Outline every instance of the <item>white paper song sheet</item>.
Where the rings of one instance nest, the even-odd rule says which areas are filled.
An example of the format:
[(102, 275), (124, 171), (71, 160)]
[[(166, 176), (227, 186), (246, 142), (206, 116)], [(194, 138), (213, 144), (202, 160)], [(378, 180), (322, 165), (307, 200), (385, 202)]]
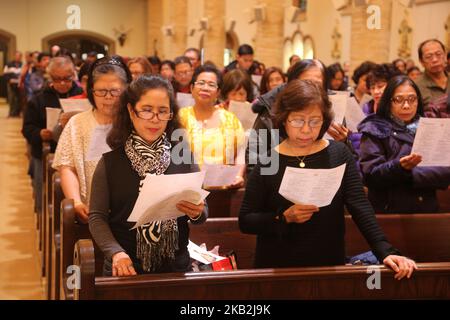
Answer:
[(210, 164), (203, 164), (202, 169), (205, 173), (205, 178), (203, 186), (207, 187), (219, 187), (226, 186), (232, 184), (235, 180), (236, 174), (237, 176), (242, 167), (241, 165), (232, 165)]
[(262, 76), (260, 75), (251, 75), (252, 81), (257, 84), (258, 87), (262, 86), (261, 85)]
[(417, 166), (450, 166), (450, 118), (420, 118), (412, 149), (412, 153), (416, 153), (422, 156), (422, 160)]
[(295, 204), (303, 203), (301, 204), (315, 205), (318, 207), (322, 207), (330, 205), (341, 184), (344, 173), (345, 172), (346, 164), (340, 166), (332, 169), (306, 169), (287, 167), (280, 186), (279, 193), (285, 198)]
[(82, 112), (87, 111), (92, 109), (92, 105), (90, 103), (88, 99), (59, 99), (62, 109), (65, 112)]
[(258, 115), (258, 114), (252, 112), (251, 104), (247, 102), (244, 102), (230, 101), (228, 111), (234, 113), (241, 123), (243, 128), (245, 131), (253, 128), (253, 125)]
[(209, 193), (201, 188), (204, 180), (205, 172), (194, 172), (194, 173), (163, 175), (147, 175), (145, 178), (137, 200), (131, 213), (127, 221), (136, 223), (133, 229), (150, 222), (159, 220), (161, 221), (175, 218), (186, 215), (177, 209), (176, 205), (179, 201), (183, 200), (197, 204), (204, 200)]
[(111, 129), (113, 125), (98, 125), (94, 130), (92, 134), (88, 151), (86, 158), (86, 160), (91, 161), (95, 161), (99, 160), (104, 153), (111, 151), (111, 149), (106, 141), (107, 136)]
[(333, 121), (339, 124), (342, 124), (344, 119), (345, 113), (346, 115), (347, 103), (348, 95), (346, 94), (336, 94), (332, 95), (328, 96), (332, 104), (332, 111), (333, 109), (335, 116)]
[(61, 109), (57, 108), (46, 107), (46, 129), (50, 130), (54, 130), (54, 127), (58, 124), (59, 118), (61, 111)]
[(346, 127), (353, 132), (358, 132), (357, 127), (358, 125), (366, 116), (362, 110), (362, 109), (354, 97), (350, 97), (347, 101), (347, 107), (345, 117), (346, 123)]
[(176, 97), (179, 108), (182, 108), (195, 105), (195, 101), (192, 95), (190, 94), (182, 93), (178, 92), (176, 95)]

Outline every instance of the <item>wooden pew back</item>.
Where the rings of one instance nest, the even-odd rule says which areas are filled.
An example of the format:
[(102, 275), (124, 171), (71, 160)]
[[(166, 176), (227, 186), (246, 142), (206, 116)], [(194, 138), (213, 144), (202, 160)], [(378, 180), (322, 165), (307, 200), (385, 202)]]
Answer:
[(244, 187), (239, 189), (229, 189), (207, 190), (211, 193), (206, 198), (209, 210), (209, 217), (238, 217), (240, 208), (245, 192)]
[(237, 217), (230, 217), (226, 218), (209, 218), (205, 223), (196, 225), (194, 224), (190, 224), (190, 240), (199, 245), (203, 243), (207, 245), (208, 250), (211, 250), (215, 245), (219, 245), (219, 251), (221, 255), (225, 255), (232, 251), (236, 254), (237, 264), (239, 269), (249, 269), (253, 267), (254, 253), (256, 245), (256, 235), (245, 234), (241, 233), (239, 229)]
[(450, 212), (450, 186), (448, 189), (444, 190), (437, 190), (437, 196), (440, 208), (440, 212)]
[(55, 172), (52, 177), (53, 185), (52, 200), (53, 216), (52, 214), (51, 235), (52, 246), (51, 257), (51, 286), (50, 295), (52, 300), (59, 300), (60, 296), (59, 290), (60, 288), (60, 274), (60, 251), (61, 247), (60, 234), (60, 223), (61, 207), (61, 203), (64, 198), (64, 194), (61, 185), (61, 178), (59, 172)]
[[(450, 261), (450, 213), (443, 213), (441, 214), (377, 214), (377, 220), (388, 239), (402, 254), (421, 262), (433, 262)], [(346, 216), (346, 254), (352, 256), (369, 250), (369, 247), (350, 216)]]
[(51, 272), (52, 274), (51, 265), (51, 253), (52, 249), (51, 228), (53, 218), (53, 214), (52, 197), (53, 189), (52, 176), (55, 171), (52, 167), (54, 156), (53, 152), (46, 155), (46, 162), (44, 175), (43, 182), (43, 204), (42, 202), (43, 210), (43, 245), (44, 243), (43, 258), (44, 258), (43, 263), (45, 272), (44, 274), (46, 287), (46, 295), (48, 299), (50, 299), (51, 283)]
[(76, 245), (74, 255), (74, 260), (81, 270), (81, 289), (76, 289), (74, 295), (75, 299), (87, 300), (98, 299), (128, 299), (132, 300), (145, 299), (157, 300), (162, 299), (192, 300), (217, 299), (236, 299), (240, 300), (253, 299), (428, 299), (433, 298), (450, 299), (450, 263), (429, 263), (419, 264), (419, 269), (410, 280), (397, 281), (393, 277), (393, 272), (383, 267), (379, 267), (382, 286), (381, 290), (370, 290), (367, 285), (368, 273), (367, 267), (361, 266), (347, 266), (329, 267), (243, 270), (219, 272), (179, 273), (140, 275), (133, 277), (118, 278), (114, 277), (95, 277), (95, 258), (92, 240), (79, 240)]

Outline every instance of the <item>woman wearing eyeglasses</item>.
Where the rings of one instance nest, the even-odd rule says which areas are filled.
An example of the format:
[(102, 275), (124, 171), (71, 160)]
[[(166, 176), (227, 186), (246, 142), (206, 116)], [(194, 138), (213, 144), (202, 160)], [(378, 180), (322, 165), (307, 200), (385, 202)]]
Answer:
[(416, 166), (421, 162), (421, 155), (411, 152), (420, 116), (423, 116), (423, 104), (420, 92), (414, 81), (405, 76), (396, 76), (388, 82), (380, 101), (376, 114), (370, 115), (359, 124), (358, 129), (362, 134), (360, 149), (360, 164), (365, 183), (369, 191), (369, 198), (377, 213), (423, 213), (438, 212), (439, 208), (435, 190), (441, 188), (446, 189), (450, 183), (450, 167), (420, 167)]
[(106, 135), (112, 127), (113, 118), (117, 111), (117, 105), (121, 94), (131, 80), (130, 72), (120, 57), (105, 57), (94, 62), (89, 71), (87, 90), (88, 98), (94, 109), (73, 116), (66, 125), (59, 139), (52, 167), (59, 171), (61, 176), (61, 184), (65, 197), (74, 200), (75, 211), (79, 220), (83, 223), (88, 223), (90, 189), (93, 174), (102, 152), (106, 152), (110, 150), (106, 143)]
[[(238, 155), (244, 142), (244, 134), (242, 126), (238, 118), (232, 113), (220, 107), (217, 102), (222, 84), (222, 77), (220, 71), (214, 67), (207, 65), (196, 68), (191, 83), (191, 90), (196, 105), (180, 109), (180, 122), (186, 128), (191, 147), (197, 162), (200, 166), (205, 163), (208, 164), (236, 164)], [(245, 170), (244, 166), (239, 174), (235, 177), (235, 181), (229, 186), (222, 186), (229, 188), (237, 188), (243, 186), (244, 180), (243, 175)]]
[[(339, 265), (345, 264), (345, 248), (344, 237), (345, 231), (344, 206), (346, 206), (377, 258), (396, 272), (395, 278), (410, 277), (415, 267), (414, 261), (398, 255), (398, 251), (389, 243), (377, 223), (371, 206), (366, 197), (352, 154), (344, 144), (322, 138), (333, 120), (331, 104), (323, 87), (315, 82), (308, 80), (294, 80), (289, 83), (277, 99), (274, 108), (274, 126), (279, 129), (284, 139), (273, 151), (279, 153), (279, 171), (274, 175), (263, 175), (263, 169), (269, 165), (257, 164), (249, 177), (239, 219), (240, 228), (243, 233), (257, 234), (257, 241), (255, 257), (255, 267), (260, 268)], [(330, 169), (346, 164), (341, 184), (330, 205), (321, 207), (306, 203), (295, 204), (281, 196), (279, 190), (287, 167), (302, 169)]]
[[(175, 101), (173, 86), (160, 76), (144, 75), (132, 82), (122, 95), (119, 111), (107, 140), (113, 151), (104, 154), (98, 164), (92, 182), (92, 192), (90, 204), (89, 227), (93, 238), (104, 254), (104, 275), (129, 276), (140, 273), (184, 272), (190, 270), (190, 257), (187, 248), (189, 233), (188, 220), (194, 223), (203, 223), (207, 217), (207, 208), (204, 203), (198, 205), (185, 201), (180, 201), (177, 205), (177, 209), (186, 214), (178, 218), (153, 222), (132, 230), (134, 223), (127, 222), (138, 197), (141, 183), (147, 174), (180, 174), (198, 171), (198, 165), (187, 163), (178, 164), (172, 156), (181, 155), (172, 149), (177, 145), (171, 138), (173, 132), (180, 127), (178, 120), (178, 108)], [(190, 150), (183, 149), (183, 153)]]

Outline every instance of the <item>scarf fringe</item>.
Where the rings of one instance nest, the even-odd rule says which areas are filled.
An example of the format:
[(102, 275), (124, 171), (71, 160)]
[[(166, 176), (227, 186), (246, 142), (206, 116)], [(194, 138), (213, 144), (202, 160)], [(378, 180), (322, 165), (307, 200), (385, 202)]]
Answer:
[(166, 224), (162, 224), (164, 229), (161, 235), (160, 241), (156, 242), (151, 241), (147, 241), (143, 235), (144, 230), (140, 230), (136, 233), (137, 247), (137, 256), (141, 262), (143, 270), (146, 272), (153, 272), (158, 270), (166, 260), (175, 260), (175, 252), (179, 249), (178, 244), (178, 230), (175, 219), (175, 228), (167, 227)]

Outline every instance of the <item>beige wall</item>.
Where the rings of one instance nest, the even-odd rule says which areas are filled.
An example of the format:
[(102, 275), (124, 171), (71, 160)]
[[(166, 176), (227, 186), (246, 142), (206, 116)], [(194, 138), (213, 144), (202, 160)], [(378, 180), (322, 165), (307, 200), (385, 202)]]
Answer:
[(113, 30), (123, 25), (125, 30), (132, 29), (124, 46), (122, 48), (116, 40), (116, 53), (127, 56), (147, 54), (147, 28), (146, 23), (147, 19), (146, 0), (129, 0), (125, 1), (119, 0), (38, 0), (15, 0), (11, 1), (1, 0), (0, 17), (0, 28), (17, 35), (17, 49), (22, 51), (29, 50), (42, 50), (41, 40), (48, 35), (66, 30), (66, 21), (69, 15), (65, 11), (70, 4), (78, 4), (81, 9), (81, 30), (95, 32), (110, 38), (117, 39)]
[(312, 36), (315, 48), (315, 56), (323, 61), (326, 65), (337, 62), (331, 55), (333, 43), (331, 38), (336, 22), (339, 22), (342, 43), (341, 48), (341, 58), (338, 62), (343, 62), (350, 59), (350, 43), (351, 21), (350, 17), (344, 17), (334, 8), (332, 0), (320, 0), (308, 1), (308, 11), (306, 21), (300, 22), (299, 24), (290, 22), (291, 16), (287, 13), (292, 11), (288, 8), (292, 1), (285, 0), (286, 6), (285, 31), (285, 37), (291, 37), (298, 28), (304, 36)]
[(408, 12), (410, 25), (413, 30), (412, 37), (412, 45), (411, 58), (420, 66), (417, 53), (417, 49), (420, 43), (425, 40), (431, 38), (436, 38), (440, 40), (445, 44), (446, 42), (446, 33), (445, 26), (450, 10), (450, 1), (444, 1), (415, 6), (411, 8), (406, 8), (397, 1), (394, 1), (392, 17), (392, 23), (390, 49), (390, 60), (393, 60), (398, 57), (397, 51), (399, 46), (400, 36), (398, 32), (399, 26), (405, 15), (405, 10)]
[[(153, 39), (158, 38), (158, 53), (163, 58), (173, 58), (183, 52), (174, 52), (171, 38), (162, 37), (161, 26), (149, 21), (152, 16), (161, 19), (159, 23), (170, 24), (178, 19), (173, 14), (173, 2), (168, 0), (37, 0), (1, 0), (0, 17), (0, 29), (16, 34), (18, 50), (41, 50), (41, 40), (48, 35), (66, 30), (67, 6), (75, 3), (81, 6), (81, 30), (99, 33), (110, 38), (116, 39), (113, 29), (123, 25), (126, 30), (132, 29), (123, 48), (116, 40), (116, 53), (124, 55), (133, 56), (153, 53)], [(351, 15), (343, 16), (334, 8), (332, 0), (316, 0), (308, 2), (308, 13), (307, 20), (299, 24), (290, 22), (289, 7), (293, 2), (289, 0), (281, 0), (285, 5), (284, 38), (291, 37), (297, 29), (305, 36), (311, 36), (314, 42), (316, 56), (328, 64), (335, 62), (331, 55), (333, 43), (331, 37), (336, 21), (339, 21), (342, 38), (342, 53), (340, 62), (350, 61), (351, 51), (350, 41), (353, 28)], [(412, 57), (417, 61), (416, 47), (423, 40), (435, 36), (444, 42), (445, 38), (444, 24), (450, 11), (450, 1), (441, 1), (415, 6), (408, 10), (413, 31), (412, 46)], [(257, 23), (249, 24), (254, 6), (266, 0), (225, 0), (224, 20), (227, 31), (232, 20), (236, 21), (235, 30), (240, 44), (246, 43), (255, 46)], [(202, 33), (199, 29), (199, 21), (204, 15), (204, 0), (187, 0), (187, 10), (176, 14), (186, 16), (186, 35), (192, 28), (196, 29), (195, 35), (186, 37), (186, 47), (198, 47)], [(398, 29), (405, 10), (398, 0), (393, 0), (388, 48), (390, 60), (396, 59), (399, 39)], [(158, 1), (161, 12), (150, 12), (146, 2)], [(367, 52), (362, 48), (355, 53), (361, 58), (357, 60), (364, 60)], [(279, 66), (283, 66), (283, 61), (279, 61)]]

